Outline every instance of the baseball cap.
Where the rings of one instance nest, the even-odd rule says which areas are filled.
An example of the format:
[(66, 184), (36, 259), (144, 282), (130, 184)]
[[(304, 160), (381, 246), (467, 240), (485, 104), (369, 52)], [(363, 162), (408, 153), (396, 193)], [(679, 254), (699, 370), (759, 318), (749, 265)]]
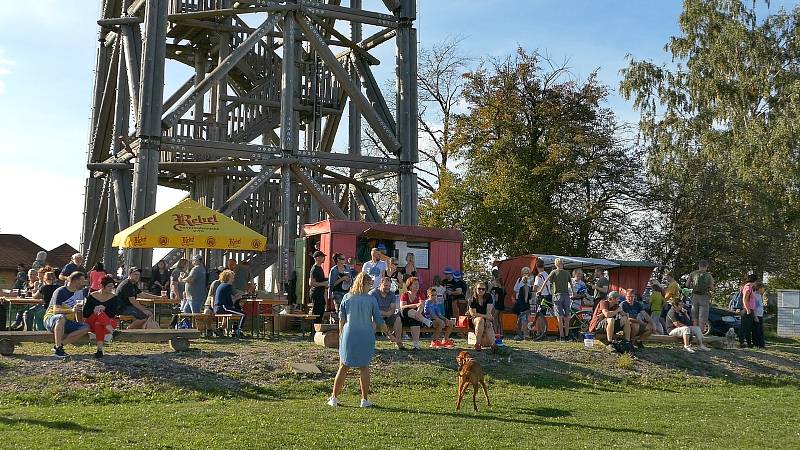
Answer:
[(314, 252), (313, 256), (314, 258), (318, 257), (322, 257), (327, 256), (321, 251), (318, 250)]
[(141, 269), (138, 267), (131, 267), (128, 272), (129, 275), (135, 273), (141, 273)]
[(462, 276), (462, 272), (460, 271), (454, 271), (453, 273), (453, 277), (457, 279), (460, 279)]
[(442, 272), (444, 274), (453, 274), (453, 270), (448, 266), (444, 268)]
[(203, 260), (203, 256), (201, 254), (197, 254), (192, 257), (192, 261), (201, 261)]
[(609, 298), (618, 298), (620, 297), (620, 293), (617, 291), (611, 291), (608, 295)]

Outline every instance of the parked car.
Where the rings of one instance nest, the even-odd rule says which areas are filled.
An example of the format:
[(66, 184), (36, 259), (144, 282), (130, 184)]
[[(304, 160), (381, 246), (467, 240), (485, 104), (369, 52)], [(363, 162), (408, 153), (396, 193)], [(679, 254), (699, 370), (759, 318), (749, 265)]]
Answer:
[[(709, 315), (707, 323), (702, 331), (705, 336), (715, 335), (718, 336), (724, 336), (731, 327), (733, 327), (738, 336), (741, 320), (738, 314), (732, 311), (714, 306), (712, 305), (709, 311)], [(688, 315), (691, 315), (691, 306), (687, 306)]]

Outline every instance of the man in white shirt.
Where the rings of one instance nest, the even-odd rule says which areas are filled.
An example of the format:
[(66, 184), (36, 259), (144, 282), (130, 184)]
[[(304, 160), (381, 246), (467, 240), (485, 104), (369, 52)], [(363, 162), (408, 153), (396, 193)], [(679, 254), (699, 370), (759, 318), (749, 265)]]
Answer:
[(381, 258), (382, 254), (378, 248), (373, 248), (371, 251), (371, 260), (363, 264), (362, 268), (362, 272), (367, 273), (373, 280), (373, 286), (379, 286), (383, 277), (385, 276), (387, 269), (387, 265)]

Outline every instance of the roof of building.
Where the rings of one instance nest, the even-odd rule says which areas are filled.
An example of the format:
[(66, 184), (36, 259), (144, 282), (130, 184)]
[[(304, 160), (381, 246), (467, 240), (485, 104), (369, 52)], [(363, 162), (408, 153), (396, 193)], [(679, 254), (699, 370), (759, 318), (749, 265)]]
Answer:
[(330, 233), (353, 234), (370, 238), (400, 241), (448, 241), (463, 242), (464, 238), (463, 233), (458, 229), (434, 228), (416, 226), (384, 224), (345, 220), (329, 219), (312, 224), (308, 224), (303, 227), (304, 236), (309, 236)]
[(650, 261), (634, 260), (624, 260), (612, 259), (612, 261), (616, 263), (621, 267), (634, 267), (649, 268), (653, 268), (658, 267), (658, 264), (654, 263)]
[(63, 267), (70, 261), (73, 254), (78, 253), (78, 251), (68, 244), (65, 243), (53, 249), (48, 251), (47, 259), (47, 263), (53, 267)]
[(44, 249), (23, 236), (18, 234), (0, 234), (0, 270), (16, 270), (18, 263), (24, 264), (26, 268), (30, 268), (32, 263), (35, 259), (38, 252)]

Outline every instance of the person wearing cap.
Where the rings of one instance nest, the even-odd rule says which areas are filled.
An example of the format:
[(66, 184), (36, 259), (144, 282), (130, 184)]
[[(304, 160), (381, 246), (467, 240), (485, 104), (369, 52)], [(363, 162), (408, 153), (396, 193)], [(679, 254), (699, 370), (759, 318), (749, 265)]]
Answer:
[(309, 277), (310, 297), (313, 304), (312, 310), (312, 314), (317, 316), (314, 323), (322, 323), (322, 318), (325, 312), (325, 303), (326, 305), (325, 295), (328, 285), (328, 280), (325, 276), (322, 266), (326, 255), (321, 251), (318, 250), (313, 253), (314, 263), (311, 269)]
[(450, 298), (451, 311), (453, 315), (452, 317), (457, 317), (466, 314), (467, 306), (466, 296), (467, 294), (468, 288), (465, 282), (464, 282), (462, 273), (456, 270), (452, 272), (453, 282), (448, 286), (446, 286), (446, 292)]
[(193, 266), (187, 275), (179, 279), (180, 282), (185, 283), (185, 301), (181, 312), (199, 314), (203, 312), (203, 306), (207, 296), (207, 274), (202, 255), (198, 254), (192, 258)]
[(377, 248), (373, 248), (371, 251), (371, 259), (362, 265), (362, 272), (368, 274), (373, 281), (373, 286), (379, 286), (384, 275), (388, 268), (386, 263), (382, 259), (382, 252)]
[(626, 344), (626, 348), (631, 348), (630, 340), (631, 332), (631, 327), (627, 316), (619, 305), (619, 299), (620, 295), (618, 291), (613, 291), (608, 294), (608, 298), (601, 301), (595, 311), (589, 325), (589, 332), (596, 333), (599, 340), (605, 340), (609, 351), (613, 351), (614, 347), (611, 344), (618, 332), (623, 332), (623, 336)]
[(455, 282), (453, 275), (453, 270), (448, 265), (441, 271), (444, 277), (441, 281), (441, 286), (443, 287), (445, 295), (445, 309), (444, 313), (446, 317), (454, 318), (453, 312), (451, 300), (452, 300), (451, 295), (452, 287)]
[(682, 301), (674, 298), (671, 302), (671, 308), (667, 315), (667, 322), (668, 334), (671, 336), (677, 336), (682, 338), (684, 346), (684, 350), (690, 353), (696, 352), (691, 346), (691, 339), (693, 335), (697, 339), (700, 351), (710, 351), (710, 349), (704, 345), (703, 335), (700, 327), (692, 324), (691, 320), (686, 313)]
[(130, 315), (136, 319), (127, 327), (131, 329), (142, 328), (149, 318), (153, 317), (153, 312), (139, 303), (137, 298), (156, 299), (161, 299), (162, 297), (145, 292), (139, 289), (138, 285), (141, 275), (141, 269), (137, 267), (131, 267), (128, 272), (128, 278), (119, 283), (115, 292), (118, 297), (118, 315)]

